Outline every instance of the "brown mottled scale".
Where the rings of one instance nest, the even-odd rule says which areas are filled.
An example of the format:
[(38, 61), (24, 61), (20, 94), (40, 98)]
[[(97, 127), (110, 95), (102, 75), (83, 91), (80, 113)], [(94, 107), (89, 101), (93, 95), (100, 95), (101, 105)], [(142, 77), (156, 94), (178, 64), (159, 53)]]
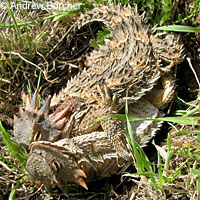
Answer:
[[(86, 59), (86, 64), (88, 68), (84, 70), (67, 83), (67, 85), (59, 94), (54, 96), (50, 108), (50, 100), (45, 102), (44, 106), (38, 111), (36, 107), (35, 98), (26, 101), (26, 109), (19, 112), (20, 118), (15, 118), (15, 137), (22, 143), (25, 141), (28, 146), (32, 141), (45, 140), (49, 141), (34, 142), (31, 146), (30, 156), (27, 162), (27, 169), (31, 178), (44, 184), (48, 188), (52, 188), (56, 183), (61, 189), (65, 190), (65, 186), (70, 182), (77, 183), (87, 189), (84, 179), (88, 176), (88, 181), (118, 173), (123, 166), (129, 166), (131, 157), (128, 150), (124, 136), (126, 129), (126, 125), (119, 120), (112, 118), (105, 119), (95, 124), (89, 124), (96, 118), (109, 114), (119, 113), (121, 109), (124, 109), (125, 101), (128, 100), (130, 113), (131, 115), (145, 118), (154, 118), (161, 115), (157, 107), (164, 107), (172, 98), (174, 93), (175, 85), (173, 70), (173, 66), (179, 63), (184, 59), (183, 46), (180, 42), (178, 37), (172, 34), (165, 34), (153, 35), (147, 26), (142, 24), (140, 16), (134, 13), (131, 8), (123, 8), (120, 6), (110, 5), (108, 6), (98, 6), (80, 15), (79, 19), (72, 30), (72, 34), (82, 27), (86, 24), (96, 21), (100, 21), (111, 31), (113, 38), (111, 41), (107, 40), (105, 45), (101, 46), (98, 50), (94, 50)], [(160, 123), (148, 122), (133, 122), (132, 126), (135, 132), (137, 141), (142, 145), (146, 144), (160, 126)], [(56, 107), (56, 111), (49, 115), (48, 111)], [(41, 132), (35, 131), (36, 125), (39, 125)], [(26, 122), (32, 128), (27, 129)], [(59, 139), (59, 141), (52, 143), (51, 142)], [(158, 85), (158, 79), (162, 79)], [(28, 129), (28, 136), (25, 135)], [(26, 141), (22, 139), (28, 137)]]

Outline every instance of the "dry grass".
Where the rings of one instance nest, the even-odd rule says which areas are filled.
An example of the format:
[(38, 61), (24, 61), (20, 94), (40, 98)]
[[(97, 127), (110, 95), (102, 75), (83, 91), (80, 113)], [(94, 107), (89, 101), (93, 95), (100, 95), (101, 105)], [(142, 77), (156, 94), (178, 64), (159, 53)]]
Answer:
[[(75, 63), (72, 58), (71, 50), (69, 46), (71, 38), (68, 34), (68, 31), (76, 18), (79, 16), (75, 14), (67, 17), (60, 21), (56, 19), (63, 14), (63, 10), (59, 12), (53, 9), (41, 10), (34, 10), (27, 12), (27, 10), (18, 10), (14, 11), (14, 20), (4, 8), (0, 15), (1, 22), (0, 37), (0, 71), (1, 75), (0, 82), (0, 100), (1, 98), (0, 111), (3, 116), (0, 116), (2, 120), (6, 119), (10, 122), (9, 116), (11, 118), (16, 111), (15, 105), (20, 105), (22, 91), (27, 91), (27, 86), (29, 83), (33, 89), (40, 73), (42, 74), (42, 81), (41, 88), (48, 90), (48, 87), (54, 83), (60, 81), (59, 77), (68, 74), (69, 65)], [(22, 25), (15, 26), (13, 21)], [(47, 96), (48, 91), (44, 92)]]

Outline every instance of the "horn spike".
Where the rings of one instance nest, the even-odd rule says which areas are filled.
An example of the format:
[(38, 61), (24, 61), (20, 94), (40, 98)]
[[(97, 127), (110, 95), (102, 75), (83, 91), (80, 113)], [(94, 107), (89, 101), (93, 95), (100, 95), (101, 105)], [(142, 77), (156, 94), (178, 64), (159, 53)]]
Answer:
[(66, 118), (65, 116), (64, 118), (63, 118), (56, 123), (55, 126), (56, 129), (62, 129), (62, 128), (64, 125)]
[(14, 120), (17, 120), (17, 116), (14, 114), (13, 118), (14, 116)]
[(31, 105), (30, 105), (32, 109), (36, 109), (37, 104), (37, 100), (38, 90), (36, 89), (32, 98)]
[(48, 114), (50, 109), (51, 97), (52, 99), (51, 95), (49, 95), (43, 106), (40, 108), (39, 113), (44, 114), (46, 114), (44, 113)]
[(44, 113), (38, 112), (38, 116), (37, 121), (39, 124), (44, 118)]
[(34, 118), (33, 123), (33, 128), (35, 126), (37, 122), (36, 121)]
[(65, 109), (61, 111), (56, 114), (54, 115), (56, 116), (52, 115), (49, 117), (52, 119), (49, 119), (55, 122), (62, 119), (64, 116), (65, 118), (65, 116), (68, 112), (70, 110), (70, 106), (68, 105)]
[(77, 169), (75, 172), (75, 177), (82, 177), (87, 178), (87, 177), (84, 171), (80, 169)]
[(24, 112), (22, 107), (20, 105), (19, 110), (19, 116), (21, 117), (22, 116)]
[(84, 179), (82, 178), (87, 178), (87, 177), (84, 171), (80, 169), (77, 169), (74, 174), (74, 182), (75, 182), (79, 185), (86, 189), (87, 191), (88, 189), (88, 188), (86, 184)]
[(31, 111), (31, 105), (30, 101), (30, 97), (27, 93), (26, 98), (26, 105), (25, 110)]

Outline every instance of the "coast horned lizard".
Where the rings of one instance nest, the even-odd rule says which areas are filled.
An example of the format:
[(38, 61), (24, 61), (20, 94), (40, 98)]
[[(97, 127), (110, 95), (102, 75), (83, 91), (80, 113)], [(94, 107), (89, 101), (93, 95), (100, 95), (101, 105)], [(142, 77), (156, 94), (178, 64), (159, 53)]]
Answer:
[[(94, 8), (80, 15), (71, 32), (74, 34), (82, 27), (87, 24), (97, 21), (102, 22), (107, 29), (112, 33), (113, 40), (107, 41), (105, 45), (100, 45), (99, 50), (94, 50), (86, 58), (86, 65), (89, 66), (67, 83), (67, 86), (51, 99), (50, 95), (42, 108), (38, 110), (36, 105), (37, 91), (35, 93), (31, 101), (28, 95), (27, 96), (25, 111), (20, 107), (19, 117), (15, 117), (14, 128), (14, 132), (17, 142), (31, 147), (30, 154), (27, 163), (27, 169), (32, 180), (42, 183), (49, 189), (57, 184), (64, 192), (68, 183), (76, 183), (87, 189), (85, 181), (86, 177), (88, 181), (118, 173), (126, 168), (131, 162), (131, 156), (128, 151), (124, 134), (126, 126), (122, 121), (110, 117), (93, 124), (92, 121), (97, 118), (106, 115), (120, 113), (123, 108), (127, 99), (131, 115), (147, 118), (154, 118), (161, 115), (158, 109), (165, 106), (168, 102), (172, 100), (175, 88), (175, 78), (173, 72), (173, 67), (183, 61), (184, 57), (183, 46), (176, 35), (163, 33), (159, 35), (153, 35), (147, 26), (142, 24), (141, 17), (133, 12), (131, 8), (122, 8), (121, 6), (111, 5), (107, 6), (101, 5)], [(133, 122), (132, 125), (139, 143), (143, 145), (154, 135), (155, 131), (161, 125), (148, 122)], [(49, 111), (52, 112), (49, 116)]]

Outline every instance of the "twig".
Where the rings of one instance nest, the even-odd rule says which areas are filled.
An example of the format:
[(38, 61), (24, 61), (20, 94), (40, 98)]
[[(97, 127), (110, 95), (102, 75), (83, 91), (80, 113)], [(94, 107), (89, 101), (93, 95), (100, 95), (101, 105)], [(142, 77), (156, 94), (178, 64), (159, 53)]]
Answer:
[(200, 83), (197, 75), (192, 65), (191, 60), (188, 56), (187, 58), (186, 58), (193, 73), (195, 77), (198, 84), (200, 90)]
[(6, 79), (0, 78), (0, 81), (5, 82), (10, 84), (11, 82), (10, 81)]

